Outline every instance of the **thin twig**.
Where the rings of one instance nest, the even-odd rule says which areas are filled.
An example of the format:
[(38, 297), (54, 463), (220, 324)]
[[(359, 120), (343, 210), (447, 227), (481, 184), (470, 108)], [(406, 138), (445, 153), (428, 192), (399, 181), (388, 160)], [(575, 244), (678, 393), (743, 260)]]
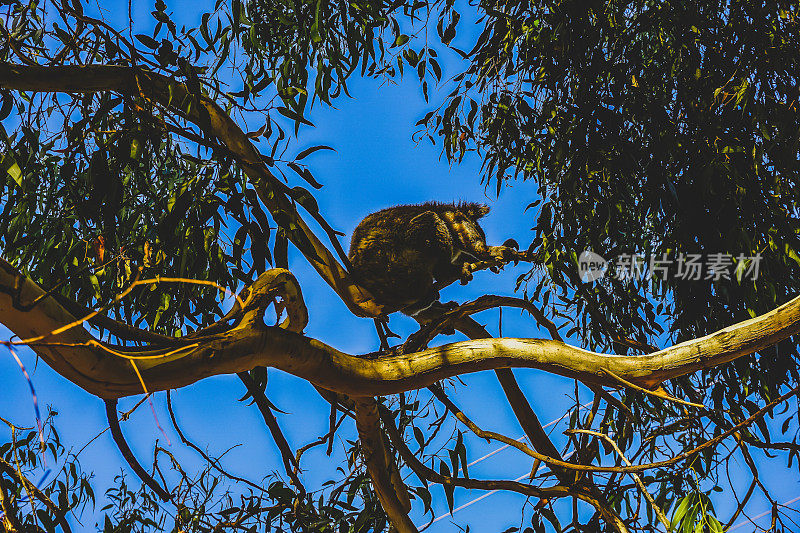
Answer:
[(681, 404), (698, 408), (705, 409), (705, 405), (691, 402), (677, 398), (676, 398), (665, 393), (661, 393), (646, 389), (630, 382), (619, 376), (613, 372), (607, 369), (600, 369), (604, 372), (627, 387), (628, 387), (663, 400), (665, 400)]
[(627, 529), (622, 520), (582, 487), (557, 485), (552, 487), (542, 488), (516, 481), (506, 480), (480, 480), (472, 478), (460, 478), (455, 475), (450, 476), (439, 473), (423, 464), (408, 448), (394, 423), (393, 418), (385, 412), (381, 412), (381, 419), (392, 443), (398, 451), (405, 462), (420, 479), (444, 485), (456, 486), (473, 489), (511, 491), (543, 499), (557, 498), (574, 495), (590, 504), (601, 513), (606, 521), (615, 528), (618, 533), (626, 533)]
[[(646, 488), (638, 474), (634, 473), (629, 473), (638, 487), (653, 509), (659, 519), (665, 527), (667, 532), (671, 532), (671, 523), (666, 517), (663, 511), (656, 503)], [(574, 429), (566, 431), (569, 433), (580, 433), (594, 436), (603, 439), (613, 448), (626, 465), (631, 466), (630, 462), (623, 453), (615, 441), (605, 434), (591, 430), (583, 429)]]
[(334, 422), (331, 426), (330, 430), (322, 437), (303, 446), (298, 449), (295, 456), (296, 468), (299, 468), (300, 460), (303, 454), (310, 449), (317, 446), (333, 440), (333, 435), (347, 416), (347, 415), (343, 413), (339, 420)]
[(246, 484), (260, 492), (264, 489), (248, 480), (231, 474), (227, 472), (219, 465), (219, 461), (210, 457), (196, 445), (185, 437), (177, 422), (172, 405), (170, 392), (168, 389), (167, 394), (167, 408), (173, 426), (182, 442), (196, 451), (207, 461), (209, 465), (216, 469), (216, 470), (229, 478)]

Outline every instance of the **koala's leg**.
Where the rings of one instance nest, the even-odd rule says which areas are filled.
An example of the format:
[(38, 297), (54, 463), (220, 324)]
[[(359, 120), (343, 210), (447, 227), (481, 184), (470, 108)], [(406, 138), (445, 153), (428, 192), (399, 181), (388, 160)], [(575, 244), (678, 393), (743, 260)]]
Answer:
[(461, 263), (460, 281), (463, 286), (473, 279), (473, 275), (474, 265), (468, 262)]
[[(454, 301), (443, 303), (438, 300), (439, 296), (438, 291), (429, 297), (422, 301), (407, 307), (402, 310), (403, 313), (412, 317), (423, 325), (439, 318), (445, 313), (458, 307), (458, 303)], [(455, 333), (453, 327), (448, 327), (442, 330), (442, 334), (451, 335)]]
[(417, 317), (419, 313), (425, 310), (438, 301), (439, 297), (438, 291), (431, 291), (416, 302), (407, 306), (400, 311), (408, 316)]

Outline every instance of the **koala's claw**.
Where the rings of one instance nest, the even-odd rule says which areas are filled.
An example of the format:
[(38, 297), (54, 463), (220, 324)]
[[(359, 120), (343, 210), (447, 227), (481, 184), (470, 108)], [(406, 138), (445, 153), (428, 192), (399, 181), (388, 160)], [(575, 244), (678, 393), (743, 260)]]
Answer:
[(461, 285), (465, 285), (474, 278), (472, 273), (475, 269), (475, 264), (465, 263), (462, 266), (460, 280)]

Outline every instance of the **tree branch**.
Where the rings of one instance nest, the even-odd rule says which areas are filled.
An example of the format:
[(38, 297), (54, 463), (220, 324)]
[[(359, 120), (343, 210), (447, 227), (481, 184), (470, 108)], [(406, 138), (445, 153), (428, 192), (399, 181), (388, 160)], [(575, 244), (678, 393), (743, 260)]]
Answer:
[(411, 506), (407, 490), (401, 479), (393, 457), (389, 455), (379, 423), (378, 401), (374, 398), (357, 398), (355, 402), (356, 423), (365, 463), (374, 488), (382, 506), (396, 530), (400, 533), (416, 533), (418, 530), (408, 516)]
[(157, 483), (153, 477), (144, 469), (135, 457), (124, 438), (117, 416), (117, 412), (116, 407), (117, 403), (117, 399), (105, 400), (106, 414), (113, 439), (126, 461), (139, 478), (165, 502), (172, 500), (172, 496), (167, 490)]
[(71, 533), (71, 529), (63, 513), (60, 513), (58, 506), (53, 503), (47, 495), (46, 495), (31, 482), (17, 469), (0, 457), (0, 470), (4, 471), (10, 477), (22, 486), (26, 486), (26, 490), (32, 492), (33, 496), (44, 504), (53, 515), (60, 526), (65, 533)]
[(305, 489), (297, 474), (299, 470), (299, 465), (282, 431), (265, 395), (257, 386), (253, 379), (248, 372), (239, 372), (237, 375), (245, 386), (256, 404), (280, 452), (284, 467), (287, 474), (301, 495), (306, 495)]
[(201, 455), (207, 463), (229, 479), (244, 483), (257, 491), (263, 491), (264, 487), (258, 485), (244, 478), (233, 475), (223, 469), (220, 465), (220, 460), (212, 458), (207, 454), (198, 446), (186, 438), (177, 422), (171, 401), (171, 395), (169, 389), (167, 392), (167, 408), (173, 427), (176, 431), (181, 441)]
[(17, 516), (16, 511), (8, 494), (9, 492), (6, 487), (6, 481), (4, 477), (0, 475), (0, 511), (2, 512), (2, 516), (0, 516), (0, 526), (3, 526), (8, 533), (16, 533), (22, 530)]
[(460, 478), (455, 475), (449, 476), (437, 472), (420, 462), (407, 446), (392, 418), (382, 413), (381, 417), (392, 444), (398, 451), (405, 462), (421, 480), (446, 485), (458, 486), (470, 489), (511, 491), (543, 499), (556, 498), (568, 496), (574, 496), (590, 504), (601, 513), (608, 524), (612, 525), (619, 533), (627, 532), (627, 528), (619, 517), (604, 507), (590, 494), (580, 487), (576, 486), (558, 486), (542, 488), (510, 480), (481, 480), (470, 478)]
[[(645, 498), (659, 519), (665, 527), (667, 532), (671, 531), (671, 526), (670, 522), (666, 517), (663, 511), (654, 500), (639, 476), (635, 473), (629, 473)], [(582, 429), (567, 430), (572, 433), (580, 433), (594, 436), (604, 440), (613, 448), (626, 465), (631, 466), (630, 462), (625, 456), (615, 441), (611, 439), (608, 435), (595, 431)]]
[[(53, 369), (91, 393), (105, 399), (142, 393), (141, 385), (127, 359), (134, 359), (150, 392), (182, 387), (209, 376), (249, 370), (257, 366), (274, 367), (307, 380), (325, 389), (352, 396), (385, 395), (426, 387), (442, 379), (472, 372), (516, 367), (534, 368), (600, 385), (614, 384), (607, 371), (642, 387), (652, 388), (665, 380), (724, 363), (772, 345), (800, 331), (800, 301), (798, 297), (770, 312), (703, 337), (642, 356), (623, 356), (599, 354), (551, 340), (502, 338), (462, 341), (409, 354), (389, 355), (370, 360), (342, 352), (319, 341), (279, 327), (267, 326), (255, 318), (214, 336), (194, 338), (196, 345), (177, 352), (160, 347), (142, 355), (135, 351), (112, 353), (79, 325), (31, 346)], [(43, 293), (41, 288), (6, 262), (0, 260), (0, 321), (22, 339), (44, 335), (76, 320), (53, 298), (45, 298), (30, 311), (20, 311), (14, 303), (33, 299)], [(294, 277), (287, 270), (273, 269), (263, 274), (258, 282), (266, 287), (297, 286)]]
[[(292, 190), (274, 177), (251, 141), (221, 106), (206, 96), (194, 94), (182, 83), (157, 73), (140, 68), (111, 65), (79, 65), (40, 66), (0, 63), (0, 87), (22, 91), (86, 93), (101, 91), (112, 91), (123, 94), (135, 94), (147, 98), (197, 126), (211, 139), (218, 139), (242, 167), (256, 190), (259, 198), (277, 220), (284, 220), (296, 229), (287, 232), (287, 237), (298, 247), (321, 276), (336, 292), (352, 312), (359, 316), (381, 316), (384, 312), (383, 307), (375, 302), (367, 290), (355, 284), (336, 258), (309, 228), (287, 196)], [(346, 259), (333, 231), (319, 214), (310, 213), (327, 233), (340, 256)]]

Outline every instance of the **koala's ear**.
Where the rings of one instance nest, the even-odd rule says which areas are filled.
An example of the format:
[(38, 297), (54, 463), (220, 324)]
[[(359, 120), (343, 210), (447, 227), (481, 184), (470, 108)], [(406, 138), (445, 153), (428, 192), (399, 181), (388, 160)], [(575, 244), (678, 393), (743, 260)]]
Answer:
[(484, 204), (468, 203), (460, 207), (460, 210), (469, 218), (473, 220), (479, 219), (489, 213), (490, 207)]

